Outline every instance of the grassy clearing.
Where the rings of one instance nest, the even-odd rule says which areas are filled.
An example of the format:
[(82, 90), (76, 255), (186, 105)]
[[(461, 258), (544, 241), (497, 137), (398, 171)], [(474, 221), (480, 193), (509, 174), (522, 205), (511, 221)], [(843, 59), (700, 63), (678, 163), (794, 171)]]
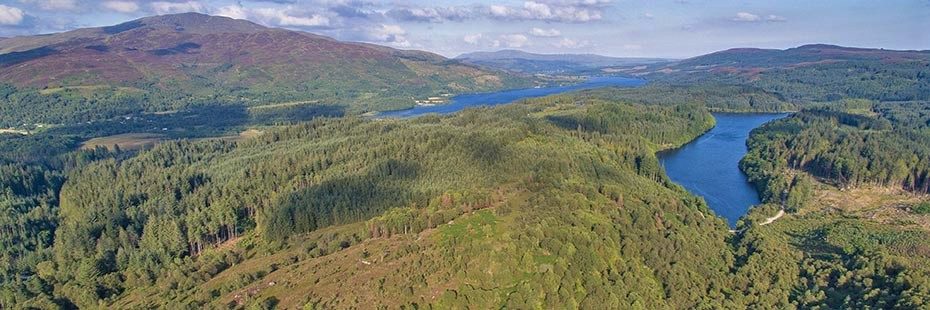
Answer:
[(94, 138), (82, 143), (81, 149), (93, 149), (99, 147), (104, 147), (112, 150), (118, 145), (120, 149), (127, 150), (135, 150), (144, 148), (158, 143), (166, 139), (166, 135), (145, 133), (126, 133), (128, 134), (123, 134)]
[(28, 135), (30, 134), (29, 131), (16, 129), (0, 129), (0, 134), (13, 134), (24, 135)]
[(251, 111), (266, 109), (270, 109), (277, 108), (297, 106), (311, 104), (319, 103), (321, 100), (306, 100), (302, 101), (296, 101), (279, 103), (262, 105), (249, 107), (248, 110)]
[[(930, 262), (927, 258), (930, 253), (930, 216), (921, 212), (923, 206), (930, 206), (930, 196), (915, 194), (895, 187), (874, 185), (843, 189), (817, 179), (814, 183), (814, 192), (809, 203), (797, 212), (789, 214), (764, 229), (778, 231), (780, 235), (787, 236), (790, 244), (814, 257), (830, 257), (860, 249), (882, 249), (900, 257), (908, 264), (920, 264)], [(753, 208), (748, 217), (756, 222), (775, 211), (779, 207), (773, 203)]]
[(232, 134), (223, 136), (194, 139), (192, 140), (202, 140), (217, 139), (226, 141), (235, 142), (241, 141), (260, 136), (260, 135), (264, 134), (264, 131), (252, 128), (250, 128), (236, 134)]
[(930, 231), (930, 217), (914, 211), (916, 206), (928, 203), (930, 197), (910, 193), (898, 188), (875, 186), (869, 186), (842, 190), (837, 187), (819, 183), (811, 204), (812, 208), (804, 209), (798, 215), (805, 216), (815, 216), (827, 214), (841, 214), (847, 217), (853, 217), (876, 223), (899, 226), (909, 228), (919, 228), (926, 231)]
[[(99, 147), (104, 147), (111, 150), (118, 145), (121, 150), (136, 150), (155, 145), (169, 139), (167, 135), (146, 133), (128, 133), (123, 134), (94, 138), (87, 141), (82, 144), (81, 149), (93, 149)], [(256, 129), (248, 129), (236, 134), (232, 134), (224, 136), (201, 138), (191, 140), (204, 140), (215, 139), (236, 142), (256, 137), (262, 135), (264, 131)]]
[[(39, 91), (40, 94), (45, 95), (49, 95), (61, 92), (70, 90), (77, 91), (82, 94), (89, 94), (93, 92), (101, 89), (113, 87), (109, 85), (82, 85), (80, 86), (74, 86), (58, 87), (43, 89)], [(115, 89), (120, 92), (129, 93), (141, 93), (145, 91), (137, 88), (131, 87), (116, 87)]]

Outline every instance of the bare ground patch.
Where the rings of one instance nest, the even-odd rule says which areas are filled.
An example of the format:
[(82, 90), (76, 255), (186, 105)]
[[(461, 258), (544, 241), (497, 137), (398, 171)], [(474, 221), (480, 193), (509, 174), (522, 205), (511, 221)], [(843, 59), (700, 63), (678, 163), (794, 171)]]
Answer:
[(134, 150), (153, 145), (166, 139), (166, 136), (160, 134), (142, 133), (126, 133), (128, 134), (123, 134), (94, 138), (86, 141), (82, 144), (81, 149), (93, 149), (99, 147), (104, 147), (111, 150), (117, 146), (121, 149), (126, 150)]

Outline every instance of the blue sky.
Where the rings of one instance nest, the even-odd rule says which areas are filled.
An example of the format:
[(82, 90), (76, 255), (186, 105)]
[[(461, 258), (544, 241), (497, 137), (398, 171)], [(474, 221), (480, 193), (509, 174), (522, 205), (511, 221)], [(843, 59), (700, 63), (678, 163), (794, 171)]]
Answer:
[(716, 1), (704, 0), (574, 0), (490, 1), (409, 0), (405, 1), (329, 0), (170, 0), (151, 1), (130, 0), (0, 0), (0, 35), (4, 37), (64, 31), (82, 27), (110, 25), (144, 16), (191, 11), (247, 19), (264, 25), (313, 32), (345, 40), (372, 42), (402, 48), (427, 50), (447, 56), (473, 51), (485, 51), (511, 48), (544, 53), (593, 53), (616, 56), (639, 56), (683, 58), (734, 47), (786, 48), (809, 43), (825, 43), (852, 46), (897, 49), (930, 49), (930, 0), (847, 0)]

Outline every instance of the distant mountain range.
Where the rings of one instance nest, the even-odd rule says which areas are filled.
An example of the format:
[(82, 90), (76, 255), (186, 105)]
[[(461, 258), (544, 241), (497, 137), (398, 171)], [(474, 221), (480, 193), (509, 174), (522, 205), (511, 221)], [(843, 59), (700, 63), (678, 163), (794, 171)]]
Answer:
[(401, 50), (371, 44), (344, 42), (310, 33), (265, 27), (248, 21), (193, 13), (184, 13), (143, 18), (113, 26), (81, 29), (55, 34), (8, 38), (0, 41), (0, 80), (20, 88), (44, 88), (116, 86), (133, 88), (158, 98), (161, 91), (175, 95), (169, 100), (243, 102), (249, 105), (299, 100), (312, 100), (349, 105), (359, 111), (401, 108), (413, 104), (410, 98), (416, 95), (484, 91), (519, 85), (525, 81), (508, 74), (483, 69), (426, 52)]
[(732, 73), (754, 75), (766, 71), (776, 69), (792, 69), (846, 62), (877, 62), (895, 64), (912, 62), (923, 63), (930, 63), (930, 51), (904, 51), (881, 49), (847, 47), (823, 44), (812, 44), (786, 49), (735, 48), (673, 62), (634, 68), (628, 66), (620, 71), (639, 74), (666, 73)]
[(640, 66), (615, 67), (604, 69), (615, 74), (642, 77), (659, 84), (669, 83), (680, 85), (702, 84), (714, 87), (722, 85), (737, 85), (753, 87), (778, 94), (781, 100), (798, 103), (835, 101), (844, 98), (861, 98), (882, 101), (897, 101), (930, 100), (930, 89), (927, 82), (930, 70), (930, 51), (905, 51), (848, 47), (820, 44), (812, 44), (782, 50), (774, 49), (736, 48), (669, 63)]
[(671, 61), (670, 59), (656, 58), (621, 58), (590, 54), (538, 54), (515, 50), (502, 50), (494, 52), (482, 52), (466, 53), (455, 58), (467, 63), (517, 72), (532, 73), (576, 73), (605, 67), (637, 65), (664, 63)]

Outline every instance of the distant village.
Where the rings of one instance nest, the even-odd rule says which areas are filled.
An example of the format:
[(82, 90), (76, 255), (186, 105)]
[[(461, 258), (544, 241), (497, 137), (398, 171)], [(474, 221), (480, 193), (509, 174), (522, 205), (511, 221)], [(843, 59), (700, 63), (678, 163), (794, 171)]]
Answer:
[(453, 96), (451, 95), (453, 94), (445, 93), (438, 96), (427, 97), (426, 99), (415, 99), (414, 101), (416, 105), (421, 106), (433, 106), (439, 104), (443, 104), (447, 103), (449, 98)]

